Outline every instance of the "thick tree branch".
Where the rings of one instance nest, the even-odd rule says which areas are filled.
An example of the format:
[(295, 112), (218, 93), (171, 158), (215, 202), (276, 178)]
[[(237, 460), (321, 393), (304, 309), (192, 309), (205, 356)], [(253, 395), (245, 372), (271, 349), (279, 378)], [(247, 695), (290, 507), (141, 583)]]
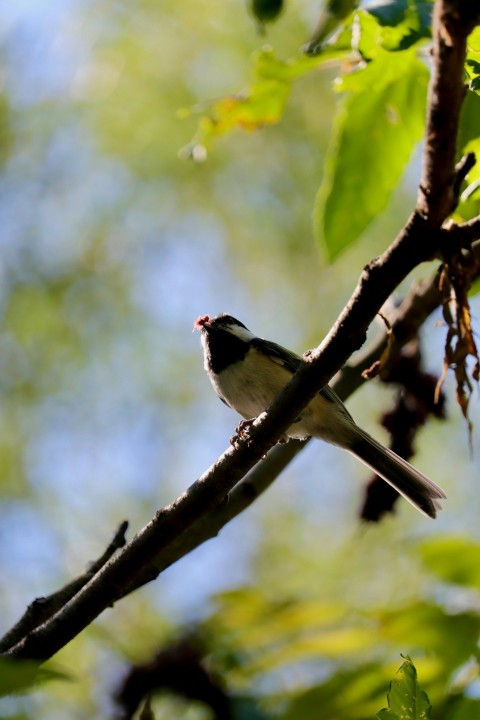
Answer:
[(300, 368), (289, 384), (276, 399), (267, 413), (252, 430), (252, 443), (240, 445), (237, 449), (230, 448), (191, 486), (175, 501), (158, 512), (155, 518), (119, 553), (109, 561), (79, 593), (46, 622), (38, 627), (5, 653), (8, 657), (46, 660), (66, 644), (123, 594), (123, 588), (137, 585), (139, 578), (146, 574), (157, 556), (203, 517), (218, 508), (235, 485), (271, 447), (319, 390), (362, 343), (368, 326), (386, 299), (413, 267), (433, 253), (434, 244), (432, 232), (428, 234), (428, 254), (419, 251), (425, 223), (419, 219), (410, 223), (402, 235), (386, 252), (365, 270), (353, 296), (329, 335)]
[[(137, 578), (137, 586), (143, 585), (155, 579), (161, 572), (202, 543), (216, 536), (225, 525), (252, 504), (262, 493), (266, 491), (290, 462), (310, 441), (291, 440), (288, 444), (277, 445), (270, 450), (266, 458), (260, 461), (230, 493), (227, 501), (207, 516), (205, 516), (186, 533), (173, 542), (155, 561), (145, 576)], [(439, 287), (439, 272), (428, 282), (419, 283), (389, 317), (390, 327), (393, 339), (390, 346), (390, 360), (395, 359), (403, 347), (413, 338), (417, 336), (425, 321), (442, 304), (442, 294)], [(342, 400), (346, 400), (367, 381), (363, 372), (379, 359), (387, 346), (388, 339), (387, 332), (380, 332), (370, 343), (366, 351), (344, 366), (330, 383)], [(473, 247), (480, 262), (480, 241)], [(135, 587), (127, 587), (125, 591), (125, 595), (132, 591)], [(388, 371), (391, 362), (387, 360), (384, 369)]]
[[(228, 449), (199, 479), (175, 501), (163, 509), (69, 601), (54, 615), (27, 635), (5, 653), (8, 657), (46, 660), (66, 644), (108, 607), (125, 594), (125, 588), (134, 588), (157, 572), (160, 553), (168, 553), (185, 534), (204, 518), (220, 512), (230, 491), (272, 446), (320, 389), (363, 343), (369, 326), (380, 308), (402, 280), (420, 263), (440, 254), (443, 236), (441, 226), (451, 211), (455, 200), (455, 142), (463, 84), (463, 62), (466, 38), (473, 25), (471, 3), (440, 0), (437, 4), (435, 27), (434, 73), (431, 87), (422, 186), (416, 209), (403, 230), (386, 252), (366, 267), (350, 300), (327, 337), (302, 365), (290, 383), (274, 401), (268, 411), (252, 429), (251, 443)], [(450, 135), (446, 136), (442, 129), (447, 107)], [(453, 102), (450, 95), (454, 85), (456, 90)], [(441, 74), (449, 79), (445, 84), (440, 78)]]
[(458, 183), (455, 178), (456, 142), (459, 124), (460, 109), (465, 95), (464, 70), (467, 37), (479, 22), (480, 14), (478, 3), (467, 0), (437, 0), (434, 6), (433, 29), (432, 75), (429, 86), (428, 109), (423, 160), (423, 168), (417, 203), (417, 212), (426, 218), (430, 227), (438, 227), (455, 208), (458, 198)]
[[(200, 545), (216, 536), (225, 525), (241, 513), (269, 488), (284, 469), (309, 441), (292, 441), (272, 448), (265, 459), (260, 461), (228, 495), (228, 502), (224, 502), (212, 512), (204, 516), (185, 533), (179, 537), (154, 560), (136, 580), (135, 584), (124, 586), (120, 597), (124, 597), (136, 589), (156, 579), (161, 572)], [(39, 598), (32, 602), (20, 620), (0, 641), (0, 652), (7, 650), (21, 640), (26, 635), (51, 617), (85, 585), (117, 550), (125, 544), (124, 534), (128, 523), (122, 523), (113, 540), (101, 557), (90, 566), (87, 571), (55, 593), (45, 598)], [(418, 284), (389, 318), (393, 342), (390, 347), (391, 358), (395, 358), (403, 346), (416, 336), (427, 318), (441, 304), (442, 298), (438, 284), (440, 274), (436, 273), (430, 282)], [(367, 381), (362, 373), (380, 357), (387, 345), (387, 332), (380, 332), (370, 343), (366, 351), (343, 367), (331, 384), (342, 400), (346, 400)], [(480, 241), (474, 248), (480, 261)]]
[[(227, 502), (223, 502), (211, 513), (206, 514), (185, 533), (181, 534), (166, 548), (159, 552), (156, 558), (130, 583), (126, 583), (116, 599), (123, 597), (156, 578), (165, 569), (204, 542), (216, 536), (227, 523), (242, 512), (264, 492), (305, 445), (305, 442), (292, 441), (286, 445), (275, 446), (264, 461), (259, 462), (229, 494)], [(390, 318), (391, 330), (393, 334), (392, 357), (396, 356), (401, 347), (416, 335), (428, 316), (441, 305), (442, 297), (438, 283), (438, 272), (430, 282), (417, 285)], [(387, 335), (384, 331), (374, 339), (366, 352), (361, 354), (354, 362), (344, 366), (331, 384), (344, 401), (365, 382), (362, 372), (378, 359), (387, 345)], [(27, 611), (26, 615), (4, 638), (1, 644), (2, 651), (11, 647), (39, 624), (39, 618)], [(63, 605), (70, 597), (70, 590), (76, 582), (80, 581), (79, 589), (91, 578), (93, 567), (82, 576), (55, 595), (55, 602), (48, 603), (48, 611), (42, 619), (48, 619), (57, 609), (56, 598), (63, 597)], [(480, 242), (476, 242), (473, 247), (480, 261)], [(103, 564), (100, 559), (95, 564), (95, 568)], [(480, 220), (477, 229), (480, 236)], [(101, 578), (96, 578), (94, 582), (101, 582)], [(102, 558), (109, 554), (108, 548)]]

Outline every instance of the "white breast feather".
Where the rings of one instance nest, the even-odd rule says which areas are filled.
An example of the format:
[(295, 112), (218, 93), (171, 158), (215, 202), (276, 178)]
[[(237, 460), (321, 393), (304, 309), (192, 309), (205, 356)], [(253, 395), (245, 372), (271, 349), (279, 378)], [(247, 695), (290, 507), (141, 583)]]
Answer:
[[(251, 348), (243, 360), (228, 367), (212, 380), (217, 393), (245, 419), (255, 418), (266, 410), (276, 396), (291, 379), (292, 374), (277, 361)], [(344, 415), (336, 405), (318, 394), (302, 414), (301, 418), (289, 428), (288, 434), (290, 437), (303, 438), (310, 436), (316, 436), (341, 445), (343, 439), (350, 435), (349, 426)]]

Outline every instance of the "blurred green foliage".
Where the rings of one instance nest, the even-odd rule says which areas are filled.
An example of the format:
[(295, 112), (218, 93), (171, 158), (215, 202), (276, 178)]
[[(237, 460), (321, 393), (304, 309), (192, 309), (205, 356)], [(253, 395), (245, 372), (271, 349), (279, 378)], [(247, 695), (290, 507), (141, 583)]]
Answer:
[(47, 667), (39, 669), (37, 663), (32, 661), (14, 662), (0, 657), (0, 697), (13, 692), (24, 692), (29, 688), (53, 681), (71, 681), (70, 677), (64, 673), (51, 667)]
[(386, 207), (423, 132), (428, 74), (427, 66), (418, 57), (418, 48), (430, 37), (431, 2), (377, 4), (370, 9), (357, 11), (354, 4), (336, 18), (334, 29), (345, 19), (345, 30), (316, 48), (313, 57), (303, 56), (292, 58), (283, 65), (274, 60), (271, 49), (257, 56), (254, 63), (254, 80), (247, 90), (235, 96), (226, 97), (203, 109), (197, 134), (184, 153), (196, 160), (205, 160), (206, 149), (212, 138), (236, 128), (252, 130), (277, 122), (281, 119), (293, 80), (329, 62), (335, 57), (351, 64), (337, 79), (336, 89), (343, 94), (343, 100), (339, 105), (329, 151), (325, 163), (325, 172), (317, 197), (314, 218), (314, 230), (330, 261), (358, 239), (369, 225)]

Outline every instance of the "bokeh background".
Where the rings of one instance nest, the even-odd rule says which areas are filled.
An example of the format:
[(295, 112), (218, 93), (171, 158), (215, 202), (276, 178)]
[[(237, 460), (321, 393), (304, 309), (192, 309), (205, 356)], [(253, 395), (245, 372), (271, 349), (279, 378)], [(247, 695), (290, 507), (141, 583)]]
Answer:
[[(391, 241), (412, 208), (419, 171), (419, 152), (389, 206), (358, 243), (329, 266), (314, 239), (311, 218), (336, 101), (332, 86), (334, 68), (324, 68), (296, 83), (281, 124), (256, 133), (236, 133), (215, 142), (201, 165), (178, 156), (195, 133), (197, 117), (180, 111), (244, 88), (249, 78), (251, 53), (269, 41), (283, 58), (292, 55), (307, 40), (318, 12), (317, 3), (291, 0), (281, 21), (262, 38), (242, 2), (213, 0), (140, 0), (134, 4), (123, 0), (18, 0), (1, 4), (0, 17), (0, 612), (2, 631), (10, 627), (33, 598), (50, 593), (78, 573), (105, 548), (120, 520), (128, 519), (133, 534), (163, 505), (177, 497), (225, 448), (238, 418), (217, 400), (204, 373), (198, 336), (190, 331), (197, 315), (229, 311), (258, 333), (301, 351), (318, 344), (347, 300), (363, 265)], [(71, 677), (23, 697), (1, 700), (1, 717), (65, 718), (109, 717), (112, 694), (130, 660), (145, 657), (182, 626), (204, 620), (216, 612), (219, 592), (261, 587), (269, 597), (295, 597), (348, 605), (352, 612), (445, 596), (429, 579), (418, 549), (431, 535), (452, 534), (479, 540), (478, 453), (479, 397), (472, 398), (473, 453), (469, 453), (467, 429), (447, 379), (448, 421), (433, 422), (420, 433), (415, 463), (447, 491), (446, 509), (434, 524), (401, 502), (395, 516), (376, 526), (361, 526), (356, 518), (367, 471), (341, 451), (313, 442), (251, 509), (151, 585), (108, 612), (58, 655), (54, 663)], [(376, 420), (391, 401), (391, 391), (371, 383), (350, 400), (349, 408), (360, 423), (385, 440)], [(426, 368), (440, 374), (445, 333), (437, 315), (429, 320), (422, 337)], [(328, 655), (317, 668), (264, 681), (264, 692), (330, 673), (339, 659)], [(394, 668), (413, 642), (409, 635), (385, 660)], [(415, 275), (429, 278), (436, 268), (424, 266)], [(182, 706), (176, 717), (200, 716)]]

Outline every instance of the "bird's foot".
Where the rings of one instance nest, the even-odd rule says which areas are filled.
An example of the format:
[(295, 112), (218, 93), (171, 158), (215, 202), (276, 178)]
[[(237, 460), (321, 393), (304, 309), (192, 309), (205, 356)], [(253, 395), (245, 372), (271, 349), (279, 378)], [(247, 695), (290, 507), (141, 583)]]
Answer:
[(232, 435), (230, 439), (230, 443), (233, 447), (237, 447), (243, 443), (249, 444), (250, 440), (250, 435), (249, 437), (250, 430), (254, 423), (256, 418), (252, 418), (250, 419), (242, 420), (237, 427), (235, 434)]
[[(245, 419), (240, 422), (236, 429), (236, 431), (230, 438), (230, 443), (234, 448), (238, 448), (241, 444), (245, 444), (248, 446), (252, 441), (250, 435), (251, 428), (255, 426), (267, 413), (261, 413), (257, 418)], [(290, 439), (287, 435), (283, 435), (278, 439), (276, 444), (286, 444)]]

